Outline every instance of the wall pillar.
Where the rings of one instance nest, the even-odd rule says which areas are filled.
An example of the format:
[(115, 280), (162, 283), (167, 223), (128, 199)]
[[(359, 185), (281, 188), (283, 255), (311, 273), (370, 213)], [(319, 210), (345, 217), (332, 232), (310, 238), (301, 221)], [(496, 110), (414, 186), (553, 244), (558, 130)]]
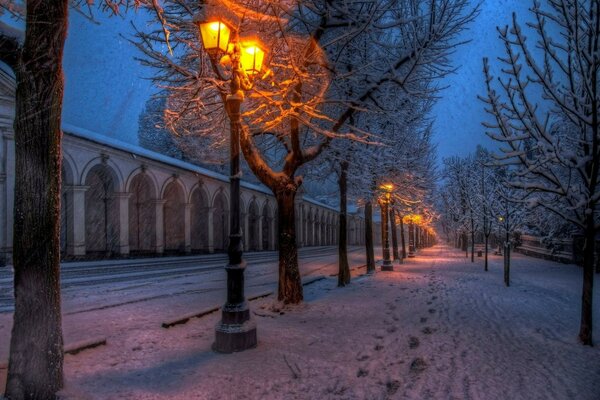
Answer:
[(185, 253), (191, 253), (191, 212), (193, 205), (192, 203), (186, 203), (184, 211), (184, 235)]
[(265, 223), (265, 218), (261, 215), (260, 215), (257, 222), (258, 226), (258, 243), (257, 250), (261, 251), (266, 249), (263, 248), (263, 223)]
[(214, 207), (206, 207), (207, 225), (208, 229), (207, 230), (207, 241), (205, 245), (207, 247), (204, 249), (210, 253), (214, 253)]
[(15, 169), (15, 152), (14, 135), (11, 127), (6, 127), (7, 130), (2, 133), (0, 145), (0, 161), (4, 161), (0, 167), (0, 266), (7, 264), (12, 263), (12, 249), (14, 217), (13, 212), (14, 207)]
[(130, 251), (129, 238), (129, 199), (132, 193), (123, 192), (119, 193), (114, 193), (113, 197), (116, 203), (119, 221), (118, 232), (118, 239), (117, 243), (118, 249), (118, 253), (122, 255), (128, 255)]
[(153, 201), (155, 208), (156, 222), (155, 229), (154, 248), (154, 252), (161, 255), (164, 251), (164, 206), (167, 200), (158, 199)]
[(67, 225), (66, 227), (67, 243), (67, 254), (73, 256), (84, 256), (86, 253), (86, 245), (85, 240), (86, 236), (85, 225), (85, 194), (90, 186), (67, 186), (65, 192), (67, 201), (66, 214), (65, 220)]

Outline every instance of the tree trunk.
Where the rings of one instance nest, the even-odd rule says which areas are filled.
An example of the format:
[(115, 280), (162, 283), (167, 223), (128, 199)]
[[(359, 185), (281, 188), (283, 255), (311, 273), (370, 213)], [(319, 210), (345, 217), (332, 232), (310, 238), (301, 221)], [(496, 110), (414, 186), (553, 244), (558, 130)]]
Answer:
[(398, 248), (397, 232), (397, 228), (395, 220), (395, 213), (396, 215), (394, 208), (391, 208), (390, 213), (390, 219), (392, 235), (393, 260), (400, 260)]
[(475, 233), (473, 229), (471, 232), (471, 261), (473, 264), (474, 260), (475, 240)]
[(592, 346), (592, 323), (593, 309), (592, 305), (593, 295), (594, 265), (594, 253), (595, 241), (594, 220), (592, 216), (591, 218), (587, 218), (585, 236), (583, 264), (583, 278), (582, 301), (581, 319), (579, 337), (582, 344)]
[(489, 235), (484, 235), (485, 237), (485, 251), (484, 270), (487, 271), (488, 271), (488, 249)]
[(404, 227), (403, 218), (400, 218), (400, 231), (401, 239), (402, 253), (402, 257), (404, 260), (407, 256), (406, 247), (405, 236)]
[(61, 324), (60, 272), (60, 247), (59, 243), (60, 221), (61, 146), (62, 134), (60, 126), (64, 84), (62, 69), (62, 57), (67, 28), (68, 5), (66, 0), (57, 1), (29, 0), (27, 6), (25, 41), (15, 72), (17, 81), (15, 120), (15, 192), (13, 252), (15, 306), (9, 360), (6, 395), (10, 399), (53, 399), (63, 385), (63, 342)]
[(510, 255), (511, 251), (510, 244), (509, 242), (506, 242), (504, 248), (504, 282), (506, 287), (510, 287)]
[(350, 271), (347, 252), (347, 179), (348, 161), (341, 161), (341, 172), (339, 180), (340, 198), (339, 229), (339, 237), (338, 252), (339, 258), (338, 287), (343, 287), (350, 283)]
[(288, 185), (279, 190), (275, 191), (278, 207), (278, 226), (279, 248), (279, 271), (278, 300), (282, 301), (286, 304), (296, 304), (302, 302), (303, 298), (303, 292), (298, 262), (295, 227), (295, 206), (294, 202), (296, 193), (296, 188), (290, 189), (293, 185)]
[(372, 217), (373, 213), (371, 201), (367, 201), (365, 205), (365, 244), (366, 248), (367, 268), (367, 273), (370, 274), (375, 272), (375, 266), (374, 249), (373, 236)]

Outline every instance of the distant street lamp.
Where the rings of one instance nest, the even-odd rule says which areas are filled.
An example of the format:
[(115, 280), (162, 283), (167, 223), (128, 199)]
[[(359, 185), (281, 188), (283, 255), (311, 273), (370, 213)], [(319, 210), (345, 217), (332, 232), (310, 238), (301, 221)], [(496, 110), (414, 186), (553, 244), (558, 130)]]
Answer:
[(228, 250), (229, 264), (225, 267), (227, 274), (227, 300), (222, 309), (222, 317), (216, 328), (215, 342), (213, 348), (216, 352), (228, 353), (240, 351), (255, 347), (257, 343), (256, 323), (250, 317), (250, 311), (244, 295), (244, 272), (246, 265), (242, 257), (243, 250), (240, 217), (240, 120), (240, 110), (245, 91), (252, 89), (252, 77), (261, 71), (266, 52), (256, 40), (240, 40), (236, 32), (225, 22), (218, 19), (198, 23), (204, 48), (209, 56), (214, 69), (218, 70), (220, 61), (231, 61), (230, 93), (226, 98), (226, 109), (230, 122), (230, 230)]
[(383, 271), (393, 271), (393, 265), (390, 256), (389, 226), (389, 206), (391, 202), (391, 194), (394, 188), (392, 184), (384, 184), (379, 187), (384, 191), (384, 196), (381, 201), (382, 219), (383, 229), (383, 263), (381, 269)]

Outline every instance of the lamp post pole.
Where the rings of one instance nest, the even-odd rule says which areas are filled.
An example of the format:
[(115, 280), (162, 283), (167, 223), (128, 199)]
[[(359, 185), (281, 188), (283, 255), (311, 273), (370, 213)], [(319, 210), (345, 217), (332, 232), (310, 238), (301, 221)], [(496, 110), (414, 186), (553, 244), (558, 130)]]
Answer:
[(389, 217), (389, 213), (390, 193), (388, 192), (386, 196), (382, 202), (382, 224), (384, 224), (383, 235), (384, 242), (383, 255), (383, 263), (381, 269), (383, 271), (393, 271), (393, 265), (390, 258), (390, 253), (389, 230), (389, 223), (388, 221)]
[(213, 349), (218, 352), (227, 353), (242, 351), (257, 346), (256, 322), (250, 318), (250, 310), (244, 294), (244, 275), (246, 264), (242, 257), (243, 249), (240, 219), (240, 133), (240, 110), (243, 99), (240, 83), (245, 77), (239, 63), (239, 44), (234, 43), (233, 68), (231, 80), (231, 92), (226, 99), (226, 109), (230, 122), (230, 230), (228, 250), (228, 264), (225, 268), (227, 275), (227, 300), (222, 309), (222, 317), (215, 329), (216, 334)]

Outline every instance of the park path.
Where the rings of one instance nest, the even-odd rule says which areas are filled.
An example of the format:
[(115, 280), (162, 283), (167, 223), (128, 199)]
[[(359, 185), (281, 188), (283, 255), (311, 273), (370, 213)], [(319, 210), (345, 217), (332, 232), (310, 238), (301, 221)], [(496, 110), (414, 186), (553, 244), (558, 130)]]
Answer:
[[(419, 251), (417, 257), (395, 267), (395, 272), (379, 272), (371, 276), (354, 276), (351, 285), (337, 289), (335, 278), (329, 277), (305, 287), (305, 304), (286, 308), (269, 297), (251, 302), (251, 309), (258, 325), (259, 347), (238, 354), (220, 355), (210, 351), (219, 314), (212, 314), (166, 330), (155, 324), (142, 326), (128, 323), (126, 318), (153, 311), (142, 304), (128, 306), (116, 315), (114, 309), (102, 310), (104, 320), (112, 315), (115, 333), (106, 346), (66, 357), (67, 399), (379, 399), (512, 399), (598, 400), (600, 396), (600, 349), (580, 346), (577, 342), (581, 272), (579, 267), (514, 255), (511, 288), (503, 287), (501, 257), (491, 256), (490, 272), (484, 272), (482, 259), (472, 263), (460, 252), (444, 246)], [(180, 297), (181, 308), (195, 308), (194, 304)], [(357, 256), (354, 262), (358, 265), (362, 258)]]

